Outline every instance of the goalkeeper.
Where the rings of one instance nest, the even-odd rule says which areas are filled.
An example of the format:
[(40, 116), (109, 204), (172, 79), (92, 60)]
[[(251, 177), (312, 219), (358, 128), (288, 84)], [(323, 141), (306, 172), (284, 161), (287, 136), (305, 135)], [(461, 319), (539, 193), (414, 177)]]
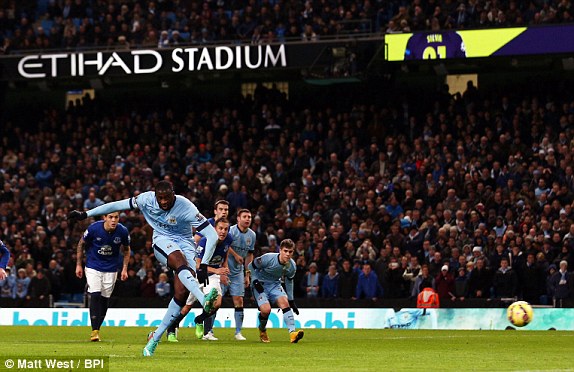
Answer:
[[(253, 260), (248, 267), (252, 275), (252, 291), (260, 310), (259, 317), (260, 340), (265, 343), (270, 342), (266, 330), (266, 326), (271, 309), (270, 302), (276, 302), (277, 306), (282, 309), (285, 324), (287, 325), (289, 331), (291, 343), (296, 343), (305, 335), (303, 330), (295, 330), (294, 313), (298, 315), (299, 311), (293, 298), (293, 281), (296, 271), (296, 266), (295, 261), (291, 258), (293, 254), (295, 243), (290, 239), (286, 239), (281, 242), (279, 253), (267, 253)], [(285, 274), (285, 281), (286, 293), (281, 284), (281, 279)]]

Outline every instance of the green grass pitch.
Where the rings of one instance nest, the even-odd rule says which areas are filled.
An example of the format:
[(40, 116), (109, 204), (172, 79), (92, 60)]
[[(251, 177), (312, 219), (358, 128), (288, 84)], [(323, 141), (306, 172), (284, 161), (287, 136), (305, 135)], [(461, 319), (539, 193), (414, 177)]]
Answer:
[[(145, 358), (141, 356), (149, 329), (126, 327), (104, 327), (101, 331), (102, 342), (94, 343), (88, 342), (90, 329), (86, 327), (0, 327), (0, 357), (28, 356), (27, 358), (69, 356), (97, 358), (108, 355), (110, 371), (241, 371), (350, 371), (455, 370), (459, 371), (472, 370), (504, 371), (527, 370), (574, 370), (574, 332), (550, 331), (458, 331), (306, 329), (304, 338), (297, 344), (290, 344), (286, 329), (269, 329), (270, 344), (260, 344), (256, 329), (245, 329), (243, 333), (247, 341), (234, 341), (232, 329), (214, 329), (219, 341), (203, 341), (195, 339), (193, 328), (184, 328), (179, 333), (180, 343), (170, 343), (163, 339), (153, 357)], [(1, 364), (0, 370), (7, 370)]]

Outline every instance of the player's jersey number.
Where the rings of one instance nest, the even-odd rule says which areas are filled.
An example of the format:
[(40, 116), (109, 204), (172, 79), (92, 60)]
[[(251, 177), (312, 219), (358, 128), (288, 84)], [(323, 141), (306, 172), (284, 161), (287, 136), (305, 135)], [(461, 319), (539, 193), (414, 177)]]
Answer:
[(425, 59), (445, 59), (446, 57), (446, 46), (444, 45), (440, 45), (435, 47), (433, 46), (428, 46), (424, 49), (422, 58)]

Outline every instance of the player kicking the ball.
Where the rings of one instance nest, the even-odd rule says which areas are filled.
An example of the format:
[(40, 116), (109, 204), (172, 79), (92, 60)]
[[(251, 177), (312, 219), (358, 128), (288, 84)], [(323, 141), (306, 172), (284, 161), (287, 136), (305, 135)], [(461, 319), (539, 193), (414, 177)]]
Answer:
[[(259, 316), (259, 320), (260, 340), (265, 343), (270, 342), (266, 330), (266, 326), (271, 310), (270, 302), (276, 302), (277, 306), (282, 309), (285, 324), (287, 325), (289, 331), (291, 343), (296, 343), (303, 338), (304, 330), (295, 330), (295, 324), (293, 312), (299, 316), (299, 311), (293, 298), (293, 281), (296, 271), (296, 266), (295, 261), (291, 258), (293, 254), (295, 243), (290, 239), (286, 239), (281, 242), (279, 253), (267, 253), (253, 260), (249, 265), (252, 275), (252, 290), (260, 311)], [(287, 291), (287, 295), (281, 284), (281, 278), (285, 275), (285, 286)]]
[[(146, 221), (154, 230), (152, 241), (153, 241), (154, 254), (158, 261), (174, 270), (176, 274), (174, 281), (175, 294), (168, 306), (167, 312), (155, 332), (151, 333), (147, 343), (143, 350), (143, 356), (153, 356), (163, 333), (179, 314), (190, 292), (194, 294), (204, 308), (205, 312), (210, 313), (218, 292), (214, 289), (205, 296), (199, 287), (200, 284), (209, 285), (207, 266), (213, 254), (217, 240), (217, 234), (214, 228), (198, 210), (196, 206), (186, 198), (175, 194), (171, 183), (167, 181), (159, 181), (155, 186), (155, 191), (145, 192), (131, 198), (105, 204), (85, 212), (73, 211), (68, 215), (70, 220), (83, 220), (89, 217), (107, 214), (112, 212), (130, 209), (139, 209)], [(196, 250), (192, 235), (192, 226), (206, 238), (205, 250), (203, 258), (199, 268), (195, 269)]]

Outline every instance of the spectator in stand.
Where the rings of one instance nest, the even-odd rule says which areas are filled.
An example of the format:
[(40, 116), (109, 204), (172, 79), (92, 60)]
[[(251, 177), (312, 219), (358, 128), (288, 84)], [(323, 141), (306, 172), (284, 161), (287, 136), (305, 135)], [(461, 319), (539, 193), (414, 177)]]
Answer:
[(327, 274), (323, 278), (321, 288), (321, 297), (326, 298), (337, 298), (339, 293), (339, 275), (336, 265), (332, 264), (329, 267)]
[(518, 278), (516, 273), (509, 265), (509, 261), (507, 258), (503, 258), (500, 263), (500, 267), (494, 275), (493, 282), (493, 292), (495, 297), (500, 298), (514, 298), (517, 294)]
[(50, 307), (50, 297), (51, 287), (49, 279), (46, 277), (43, 268), (37, 271), (36, 276), (31, 279), (28, 289), (28, 293), (26, 298), (29, 302), (30, 307)]
[(371, 263), (364, 263), (362, 269), (362, 271), (358, 279), (355, 295), (352, 299), (362, 299), (360, 298), (370, 299), (374, 301), (383, 296), (383, 289), (380, 285), (376, 274), (372, 271), (372, 267)]
[(490, 271), (485, 267), (484, 260), (479, 258), (470, 272), (469, 279), (469, 296), (472, 298), (479, 298), (486, 299), (490, 298), (490, 290), (492, 286), (492, 279)]
[(425, 288), (432, 288), (433, 290), (436, 288), (435, 283), (435, 279), (430, 274), (429, 270), (428, 265), (424, 264), (426, 265), (422, 265), (421, 269), (418, 276), (417, 276), (412, 289), (411, 296), (416, 299), (420, 292)]
[(302, 286), (304, 287), (307, 298), (314, 298), (319, 297), (322, 279), (321, 274), (317, 272), (318, 267), (315, 262), (311, 262), (310, 266), (308, 271), (303, 278)]
[(345, 299), (350, 299), (355, 296), (356, 286), (357, 288), (358, 275), (353, 269), (349, 260), (345, 259), (342, 264), (342, 268), (339, 272), (339, 284), (338, 286), (339, 290), (338, 297)]
[(153, 270), (148, 270), (146, 271), (146, 275), (141, 281), (140, 292), (142, 297), (154, 297), (157, 295), (156, 290), (156, 282), (155, 275)]
[(435, 281), (435, 288), (440, 300), (443, 304), (449, 299), (453, 302), (456, 298), (455, 293), (455, 279), (449, 271), (449, 267), (447, 265), (443, 265), (440, 273), (436, 276)]
[(554, 273), (550, 278), (550, 289), (553, 294), (553, 305), (556, 307), (564, 307), (564, 300), (566, 300), (573, 297), (574, 293), (574, 275), (566, 269), (569, 267), (567, 261), (560, 261), (560, 266), (559, 270)]
[(28, 295), (28, 290), (31, 278), (26, 275), (26, 270), (23, 268), (19, 268), (17, 274), (17, 275), (13, 289), (12, 298), (17, 299), (20, 306), (24, 305), (26, 303), (25, 300)]
[(169, 282), (168, 281), (168, 277), (166, 273), (161, 273), (159, 276), (159, 281), (156, 283), (155, 288), (155, 292), (157, 296), (162, 297), (167, 297), (171, 295), (171, 286)]

